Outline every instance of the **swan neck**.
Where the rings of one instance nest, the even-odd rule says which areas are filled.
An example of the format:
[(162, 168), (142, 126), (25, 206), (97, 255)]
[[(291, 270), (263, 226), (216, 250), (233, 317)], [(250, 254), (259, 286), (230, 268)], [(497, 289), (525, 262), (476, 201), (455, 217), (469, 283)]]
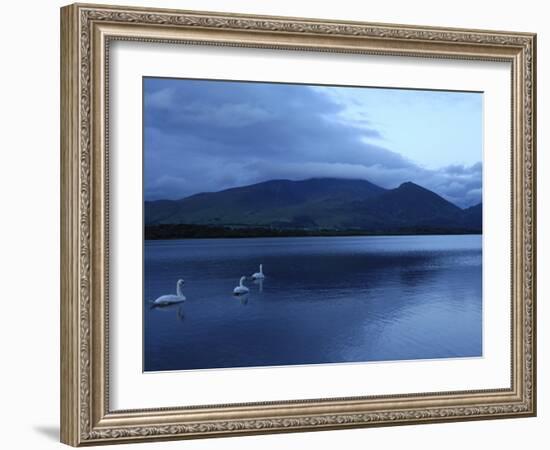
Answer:
[(260, 274), (263, 274), (263, 266), (261, 263), (259, 267), (260, 269)]
[(181, 283), (178, 282), (177, 285), (177, 296), (182, 298), (183, 294)]
[(245, 279), (245, 277), (241, 277), (239, 282), (239, 286), (242, 287), (244, 287), (243, 283)]

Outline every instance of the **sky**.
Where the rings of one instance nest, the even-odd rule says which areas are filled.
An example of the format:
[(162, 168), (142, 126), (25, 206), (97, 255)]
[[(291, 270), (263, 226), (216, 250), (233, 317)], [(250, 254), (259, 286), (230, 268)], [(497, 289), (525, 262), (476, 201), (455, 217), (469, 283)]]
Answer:
[(178, 199), (200, 192), (211, 192), (276, 179), (298, 180), (323, 177), (364, 179), (389, 189), (411, 181), (431, 190), (461, 207), (468, 207), (481, 202), (482, 176), (482, 93), (355, 87), (318, 86), (290, 84), (203, 80), (148, 78), (143, 80), (144, 158), (144, 196), (146, 200)]

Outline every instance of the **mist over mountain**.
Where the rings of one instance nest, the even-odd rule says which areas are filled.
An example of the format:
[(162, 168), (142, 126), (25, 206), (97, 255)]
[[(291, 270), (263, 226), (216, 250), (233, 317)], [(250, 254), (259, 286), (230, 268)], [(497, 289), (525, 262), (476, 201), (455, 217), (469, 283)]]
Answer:
[(267, 180), (307, 180), (313, 178), (342, 178), (369, 181), (387, 189), (395, 187), (404, 181), (411, 181), (435, 192), (463, 209), (481, 201), (483, 170), (482, 158), (483, 130), (483, 94), (478, 92), (439, 91), (341, 86), (326, 86), (286, 83), (252, 82), (145, 77), (143, 81), (143, 163), (144, 197), (147, 201), (181, 199), (199, 192), (217, 192), (235, 186), (245, 186)]
[(279, 233), (291, 230), (312, 234), (319, 232), (326, 234), (337, 233), (356, 234), (431, 233), (482, 233), (482, 208), (481, 204), (466, 209), (462, 209), (433, 192), (414, 183), (407, 182), (394, 189), (385, 189), (366, 180), (329, 178), (314, 178), (300, 181), (275, 180), (214, 192), (196, 194), (179, 200), (145, 201), (145, 228), (161, 227), (165, 225), (188, 225), (221, 229), (263, 229)]

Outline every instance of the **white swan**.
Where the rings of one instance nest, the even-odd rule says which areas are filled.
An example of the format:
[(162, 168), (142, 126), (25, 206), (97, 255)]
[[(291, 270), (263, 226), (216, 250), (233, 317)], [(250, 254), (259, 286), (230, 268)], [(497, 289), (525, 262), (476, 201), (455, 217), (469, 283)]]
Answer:
[(259, 266), (259, 272), (257, 272), (252, 275), (252, 279), (257, 280), (264, 279), (265, 277), (264, 273), (263, 272), (263, 266), (261, 263)]
[(243, 275), (240, 279), (239, 284), (238, 286), (234, 288), (233, 293), (235, 295), (244, 295), (249, 293), (249, 289), (243, 284), (246, 277), (244, 276)]
[(161, 296), (156, 299), (153, 303), (155, 305), (167, 305), (172, 304), (181, 303), (186, 301), (186, 297), (183, 295), (182, 290), (184, 283), (184, 279), (179, 279), (177, 283), (176, 291), (176, 295), (170, 294)]

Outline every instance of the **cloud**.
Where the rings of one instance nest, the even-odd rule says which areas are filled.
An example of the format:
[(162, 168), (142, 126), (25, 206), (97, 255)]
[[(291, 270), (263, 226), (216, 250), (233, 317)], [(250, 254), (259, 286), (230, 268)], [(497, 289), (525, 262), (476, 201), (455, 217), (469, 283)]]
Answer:
[(482, 201), (482, 170), (481, 163), (477, 163), (470, 166), (458, 165), (447, 166), (439, 170), (434, 170), (426, 171), (423, 182), (420, 176), (418, 183), (436, 192), (448, 200), (462, 207), (466, 207), (474, 205)]
[(387, 188), (393, 188), (406, 181), (412, 181), (431, 189), (460, 206), (468, 206), (479, 201), (481, 197), (481, 163), (470, 166), (453, 165), (437, 170), (426, 169), (385, 146), (383, 136), (377, 128), (369, 122), (367, 114), (348, 117), (345, 104), (336, 100), (321, 89), (300, 85), (145, 78), (144, 106), (145, 198), (150, 200), (165, 198), (177, 199), (199, 192), (217, 190), (274, 179), (300, 179), (319, 177), (363, 178)]
[(147, 92), (145, 95), (145, 102), (148, 108), (165, 109), (170, 109), (173, 105), (173, 99), (175, 95), (175, 89), (171, 88), (166, 88), (151, 92)]

